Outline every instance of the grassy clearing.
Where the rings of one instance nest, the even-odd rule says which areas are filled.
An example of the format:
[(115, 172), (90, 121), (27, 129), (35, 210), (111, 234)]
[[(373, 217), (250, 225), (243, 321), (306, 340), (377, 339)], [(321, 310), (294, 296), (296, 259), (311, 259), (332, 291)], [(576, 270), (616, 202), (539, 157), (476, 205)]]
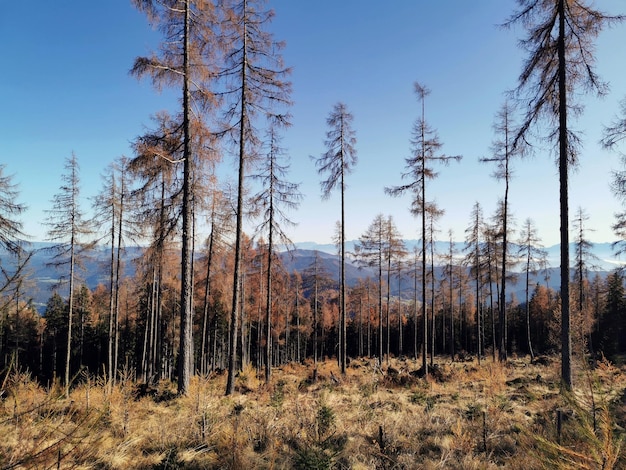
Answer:
[(311, 382), (311, 365), (290, 365), (275, 369), (272, 387), (267, 387), (250, 367), (238, 375), (237, 394), (224, 398), (225, 376), (195, 377), (188, 397), (176, 397), (174, 384), (162, 383), (151, 389), (142, 388), (130, 380), (123, 380), (111, 389), (105, 384), (86, 379), (74, 387), (68, 399), (57, 386), (47, 390), (34, 384), (26, 375), (14, 374), (4, 382), (5, 397), (0, 404), (0, 468), (151, 469), (236, 469), (259, 468), (286, 469), (438, 469), (624, 468), (626, 461), (621, 445), (626, 407), (624, 371), (605, 362), (592, 372), (578, 370), (576, 393), (569, 395), (560, 394), (557, 364), (530, 365), (527, 360), (512, 360), (505, 366), (488, 362), (449, 363), (442, 360), (428, 381), (417, 376), (418, 363), (395, 359), (378, 369), (374, 360), (353, 360), (345, 377), (340, 375), (335, 362), (320, 363), (317, 383)]

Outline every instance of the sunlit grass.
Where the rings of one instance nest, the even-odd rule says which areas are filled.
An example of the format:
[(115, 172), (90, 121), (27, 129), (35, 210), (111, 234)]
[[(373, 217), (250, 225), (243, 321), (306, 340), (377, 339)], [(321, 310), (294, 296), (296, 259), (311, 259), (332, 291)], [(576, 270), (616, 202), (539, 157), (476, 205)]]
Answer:
[[(317, 381), (312, 381), (312, 365), (291, 364), (274, 369), (270, 386), (253, 367), (246, 367), (237, 378), (237, 393), (225, 398), (225, 375), (193, 378), (187, 397), (177, 397), (175, 385), (164, 381), (144, 393), (129, 377), (112, 385), (94, 379), (78, 378), (68, 399), (57, 385), (44, 389), (22, 374), (9, 375), (3, 386), (7, 393), (0, 407), (0, 468), (80, 468), (109, 469), (224, 468), (451, 468), (474, 469), (507, 468), (516, 469), (547, 468), (579, 464), (579, 468), (617, 468), (625, 463), (621, 443), (624, 408), (625, 371), (603, 361), (593, 372), (580, 367), (575, 394), (561, 395), (557, 365), (531, 365), (527, 359), (511, 359), (506, 366), (492, 361), (453, 363), (442, 359), (429, 379), (418, 378), (419, 363), (397, 359), (379, 369), (374, 360), (353, 360), (343, 377), (334, 361), (320, 362)], [(558, 409), (565, 413), (560, 436), (557, 432), (556, 418)]]

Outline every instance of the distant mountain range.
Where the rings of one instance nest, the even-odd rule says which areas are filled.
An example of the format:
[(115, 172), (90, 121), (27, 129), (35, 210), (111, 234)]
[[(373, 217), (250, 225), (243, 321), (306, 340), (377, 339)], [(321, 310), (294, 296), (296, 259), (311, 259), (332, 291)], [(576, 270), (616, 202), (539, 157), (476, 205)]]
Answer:
[[(53, 287), (59, 283), (59, 272), (49, 265), (52, 255), (49, 243), (33, 243), (31, 246), (34, 251), (26, 271), (32, 281), (32, 286), (28, 288), (28, 294), (40, 310), (44, 308), (51, 294)], [(317, 252), (319, 262), (328, 275), (338, 283), (340, 270), (340, 260), (335, 246), (331, 244), (319, 244), (312, 242), (296, 243), (295, 250), (289, 253), (283, 251), (281, 255), (285, 269), (289, 272), (297, 271), (301, 273), (313, 264)], [(110, 258), (110, 249), (101, 247), (92, 252), (85, 264), (82, 276), (84, 282), (93, 289), (100, 283), (106, 284), (108, 280), (108, 265)], [(625, 263), (614, 257), (611, 243), (599, 243), (593, 245), (592, 250), (595, 259), (592, 270), (604, 277), (607, 273)], [(349, 286), (353, 286), (361, 279), (369, 277), (373, 279), (377, 277), (375, 269), (358, 265), (352, 256), (347, 256), (346, 281)], [(560, 281), (559, 269), (560, 249), (558, 244), (545, 249), (551, 266), (549, 284), (553, 289), (558, 289)], [(142, 247), (127, 247), (125, 255), (127, 262), (125, 263), (126, 275), (132, 275), (133, 264), (129, 262), (141, 255)], [(0, 266), (10, 271), (14, 260), (8, 253), (0, 251)], [(407, 275), (402, 278), (401, 286), (404, 296), (410, 296), (413, 280)], [(443, 254), (449, 252), (449, 242), (435, 242), (435, 249), (437, 253)], [(519, 282), (516, 286), (512, 286), (510, 290), (521, 300), (524, 294), (523, 282)], [(457, 242), (453, 244), (460, 263), (464, 255), (465, 243)], [(409, 251), (420, 244), (419, 240), (404, 240)], [(346, 251), (353, 254), (356, 241), (347, 241)], [(391, 289), (393, 296), (398, 293), (398, 281), (394, 278)], [(442, 268), (435, 267), (436, 275), (439, 280), (442, 276)], [(532, 284), (544, 281), (542, 276), (532, 279)], [(569, 256), (574, 258), (573, 244)], [(436, 264), (443, 264), (436, 260)]]
[[(626, 257), (623, 259), (616, 258), (613, 247), (613, 243), (609, 242), (592, 244), (592, 253), (595, 258), (592, 262), (594, 270), (609, 271), (626, 264)], [(296, 249), (318, 251), (335, 255), (338, 253), (336, 245), (331, 244), (318, 244), (314, 242), (295, 243)], [(547, 252), (547, 258), (549, 266), (556, 267), (560, 266), (560, 244), (542, 248)], [(447, 254), (449, 251), (449, 242), (445, 241), (435, 241), (435, 252), (441, 254)], [(412, 252), (415, 247), (421, 249), (421, 240), (410, 239), (412, 240), (403, 240), (408, 251)], [(453, 242), (453, 249), (461, 259), (465, 254), (465, 242)], [(346, 251), (350, 253), (355, 252), (354, 247), (358, 243), (355, 239), (351, 241), (346, 241)], [(570, 260), (574, 255), (575, 245), (571, 242), (570, 247)], [(512, 251), (516, 250), (515, 244)]]

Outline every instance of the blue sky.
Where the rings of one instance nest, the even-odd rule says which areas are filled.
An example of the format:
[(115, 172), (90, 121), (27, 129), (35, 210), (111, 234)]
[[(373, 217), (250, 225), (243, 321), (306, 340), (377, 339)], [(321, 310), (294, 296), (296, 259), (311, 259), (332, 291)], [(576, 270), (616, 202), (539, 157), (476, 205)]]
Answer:
[[(432, 90), (426, 102), (426, 119), (438, 133), (445, 153), (465, 156), (460, 163), (440, 168), (440, 176), (427, 187), (427, 195), (447, 212), (440, 222), (440, 239), (447, 239), (447, 230), (454, 230), (456, 240), (463, 240), (473, 204), (480, 201), (486, 215), (492, 215), (504, 185), (490, 177), (493, 168), (477, 161), (489, 155), (494, 117), (504, 100), (504, 91), (515, 87), (524, 56), (515, 43), (525, 33), (520, 29), (507, 30), (497, 27), (513, 12), (516, 2), (499, 0), (381, 1), (359, 0), (269, 0), (277, 16), (271, 26), (277, 40), (285, 40), (284, 61), (293, 68), (293, 125), (282, 141), (292, 157), (290, 180), (300, 183), (304, 199), (299, 210), (290, 214), (298, 226), (290, 231), (293, 241), (329, 243), (340, 215), (339, 195), (321, 201), (318, 176), (311, 158), (324, 152), (325, 119), (335, 103), (343, 100), (354, 115), (359, 163), (348, 179), (346, 198), (346, 238), (357, 239), (378, 213), (391, 214), (404, 238), (418, 238), (419, 223), (408, 213), (409, 199), (387, 197), (382, 188), (399, 184), (409, 147), (410, 129), (419, 112), (412, 85), (416, 79)], [(162, 109), (176, 110), (177, 90), (154, 91), (148, 81), (138, 81), (127, 74), (136, 56), (147, 54), (161, 38), (127, 0), (100, 2), (63, 0), (56, 2), (7, 2), (0, 15), (0, 55), (4, 63), (0, 81), (0, 159), (21, 189), (21, 200), (30, 207), (24, 219), (26, 231), (40, 241), (46, 234), (41, 222), (59, 185), (65, 159), (74, 151), (80, 161), (84, 200), (100, 191), (102, 170), (121, 154), (132, 155), (128, 144), (150, 124), (150, 115)], [(589, 238), (595, 242), (612, 241), (613, 214), (621, 208), (609, 190), (610, 172), (619, 166), (618, 156), (602, 150), (598, 144), (603, 124), (608, 124), (618, 110), (618, 102), (626, 96), (626, 65), (622, 51), (626, 40), (626, 24), (603, 32), (597, 42), (597, 72), (611, 84), (611, 91), (602, 101), (589, 96), (584, 116), (572, 124), (583, 132), (584, 145), (579, 170), (571, 175), (571, 214), (581, 205), (589, 215)], [(545, 246), (559, 241), (558, 176), (552, 156), (540, 149), (534, 157), (516, 163), (510, 198), (512, 211), (520, 226), (527, 217), (534, 218)], [(226, 156), (221, 173), (234, 175), (233, 159)], [(606, 2), (599, 6), (615, 14), (618, 2)]]

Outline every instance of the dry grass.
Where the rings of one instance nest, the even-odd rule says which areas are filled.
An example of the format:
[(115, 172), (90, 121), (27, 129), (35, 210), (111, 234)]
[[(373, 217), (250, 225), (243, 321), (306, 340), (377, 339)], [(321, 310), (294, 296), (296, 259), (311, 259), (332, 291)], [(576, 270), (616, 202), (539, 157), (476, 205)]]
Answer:
[[(353, 360), (345, 376), (341, 376), (334, 362), (320, 363), (317, 382), (311, 382), (311, 366), (289, 365), (274, 370), (272, 386), (266, 386), (251, 367), (239, 374), (235, 396), (224, 397), (225, 377), (195, 378), (187, 397), (176, 397), (174, 385), (165, 382), (147, 391), (126, 379), (112, 387), (88, 379), (73, 387), (69, 400), (58, 386), (46, 391), (23, 375), (11, 375), (3, 386), (8, 395), (0, 404), (0, 468), (157, 469), (337, 468), (342, 469), (453, 469), (618, 468), (626, 464), (620, 444), (626, 410), (624, 371), (604, 362), (594, 372), (578, 371), (576, 394), (560, 394), (557, 365), (530, 365), (527, 360), (510, 360), (509, 365), (441, 362), (430, 380), (418, 379), (413, 361), (393, 360), (390, 366), (377, 367), (375, 361)], [(557, 434), (556, 417), (559, 409), (563, 418), (561, 433)]]

